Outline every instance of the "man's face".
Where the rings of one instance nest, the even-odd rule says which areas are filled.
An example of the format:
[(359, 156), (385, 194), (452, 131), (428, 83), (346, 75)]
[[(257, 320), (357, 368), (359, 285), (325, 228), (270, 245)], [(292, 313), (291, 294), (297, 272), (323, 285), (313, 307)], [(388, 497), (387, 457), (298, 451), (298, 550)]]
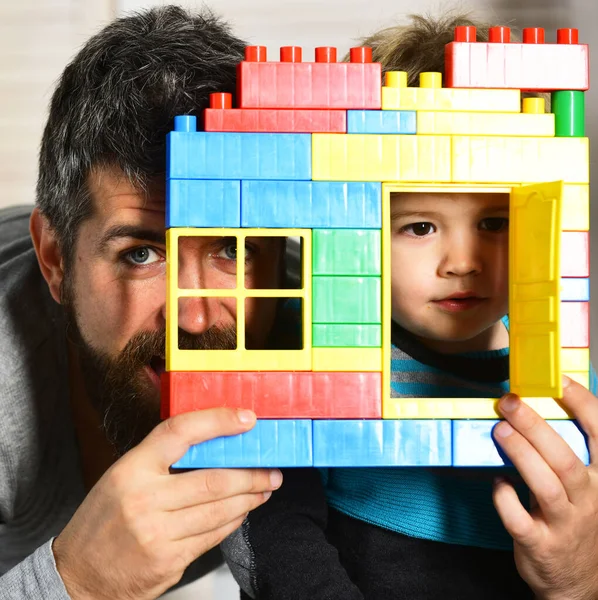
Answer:
[[(82, 223), (78, 232), (72, 264), (63, 281), (62, 298), (68, 317), (72, 339), (76, 345), (88, 393), (101, 416), (109, 439), (121, 454), (140, 441), (159, 421), (160, 375), (164, 368), (166, 313), (165, 309), (166, 287), (165, 214), (163, 193), (142, 194), (117, 171), (103, 170), (91, 174), (89, 183), (94, 209), (92, 216)], [(182, 298), (179, 304), (179, 344), (181, 348), (227, 349), (236, 347), (236, 308), (234, 298)], [(236, 238), (190, 237), (182, 239), (179, 245), (179, 286), (190, 288), (234, 288), (236, 276)], [(282, 246), (280, 238), (263, 238), (246, 239), (246, 287), (280, 288)], [(276, 303), (272, 299), (246, 301), (247, 347), (263, 347), (274, 322)]]
[(399, 193), (391, 196), (391, 222), (392, 317), (394, 321), (439, 351), (451, 352), (451, 343), (459, 342), (459, 351), (465, 351), (468, 343), (473, 349), (478, 349), (480, 336), (488, 336), (491, 329), (500, 326), (500, 320), (508, 311), (508, 232), (509, 198), (508, 194), (488, 193)]

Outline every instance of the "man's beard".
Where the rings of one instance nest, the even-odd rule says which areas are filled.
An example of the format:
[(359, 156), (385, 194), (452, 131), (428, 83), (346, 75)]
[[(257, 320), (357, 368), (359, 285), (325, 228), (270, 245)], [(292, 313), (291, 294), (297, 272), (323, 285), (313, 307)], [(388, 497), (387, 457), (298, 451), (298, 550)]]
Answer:
[[(101, 427), (119, 457), (143, 440), (160, 423), (160, 392), (144, 370), (152, 361), (164, 359), (166, 346), (165, 331), (143, 331), (134, 335), (116, 357), (96, 349), (85, 340), (79, 327), (72, 289), (69, 282), (65, 282), (61, 299), (64, 307), (67, 321), (67, 335), (77, 354), (86, 391), (94, 408), (100, 416)], [(235, 327), (222, 328), (212, 327), (202, 334), (192, 335), (179, 328), (179, 348), (184, 349), (224, 350), (236, 348), (236, 334)]]

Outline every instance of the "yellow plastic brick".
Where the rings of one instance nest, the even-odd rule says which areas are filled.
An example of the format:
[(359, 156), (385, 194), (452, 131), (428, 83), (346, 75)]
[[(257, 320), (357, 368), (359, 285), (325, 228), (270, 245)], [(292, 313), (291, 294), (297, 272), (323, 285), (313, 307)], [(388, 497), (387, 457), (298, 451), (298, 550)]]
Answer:
[(560, 225), (562, 182), (557, 182), (514, 188), (510, 198), (509, 258), (510, 372), (510, 382), (511, 390), (521, 396), (534, 397), (561, 397), (562, 391), (561, 372), (561, 353), (559, 329), (559, 297), (560, 277), (559, 264), (561, 229)]
[(518, 136), (536, 136), (555, 137), (555, 115), (549, 113), (545, 114), (458, 112), (441, 112), (417, 111), (417, 134), (450, 135)]
[[(301, 229), (253, 229), (171, 228), (166, 231), (167, 261), (166, 334), (166, 370), (174, 371), (310, 371), (312, 366), (311, 339), (312, 332), (311, 247), (311, 230)], [(192, 236), (218, 237), (236, 237), (238, 248), (245, 248), (245, 237), (301, 237), (303, 241), (302, 279), (304, 287), (300, 289), (245, 289), (245, 260), (237, 261), (237, 285), (235, 289), (178, 289), (178, 238)], [(178, 313), (179, 299), (185, 297), (218, 297), (237, 298), (237, 350), (182, 350), (178, 348)], [(250, 297), (301, 298), (303, 310), (302, 320), (303, 348), (299, 350), (245, 350), (245, 299)]]
[(382, 348), (343, 348), (320, 347), (312, 349), (312, 371), (359, 372), (382, 372)]
[(590, 362), (589, 348), (561, 348), (561, 366), (564, 372), (581, 372), (588, 371)]
[(579, 383), (587, 389), (589, 389), (590, 385), (590, 375), (589, 371), (585, 371), (581, 372), (564, 372), (564, 374), (573, 380)]
[(562, 227), (563, 231), (589, 231), (590, 225), (590, 204), (589, 185), (584, 185), (566, 184), (563, 191), (562, 212)]
[(345, 181), (412, 181), (449, 182), (451, 177), (451, 138), (446, 136), (387, 135), (351, 134), (312, 134), (312, 180)]
[[(501, 416), (497, 409), (498, 398), (384, 398), (383, 403), (383, 419), (495, 419)], [(522, 399), (545, 419), (566, 419), (570, 418), (553, 398), (527, 398)]]
[(407, 87), (407, 78), (405, 72), (387, 72), (385, 84), (382, 88), (382, 110), (446, 111), (495, 112), (506, 112), (519, 113), (521, 109), (521, 97), (520, 90), (464, 89), (442, 88), (441, 73), (420, 73), (420, 87)]
[(562, 180), (566, 183), (589, 183), (589, 147), (587, 138), (552, 138), (469, 136), (453, 136), (452, 141), (452, 181), (474, 183), (500, 183), (504, 182), (531, 183), (545, 181)]

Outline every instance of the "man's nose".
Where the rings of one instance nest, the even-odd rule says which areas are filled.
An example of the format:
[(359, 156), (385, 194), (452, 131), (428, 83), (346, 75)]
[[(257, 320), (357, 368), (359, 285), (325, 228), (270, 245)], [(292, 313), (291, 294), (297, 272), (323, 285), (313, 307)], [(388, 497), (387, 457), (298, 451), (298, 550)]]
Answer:
[(220, 318), (219, 310), (218, 299), (214, 298), (198, 297), (185, 297), (178, 300), (178, 327), (190, 334), (197, 335), (201, 334), (217, 323)]
[(476, 237), (468, 234), (457, 235), (446, 241), (444, 257), (440, 267), (442, 276), (449, 277), (461, 277), (478, 274), (482, 270), (480, 251)]

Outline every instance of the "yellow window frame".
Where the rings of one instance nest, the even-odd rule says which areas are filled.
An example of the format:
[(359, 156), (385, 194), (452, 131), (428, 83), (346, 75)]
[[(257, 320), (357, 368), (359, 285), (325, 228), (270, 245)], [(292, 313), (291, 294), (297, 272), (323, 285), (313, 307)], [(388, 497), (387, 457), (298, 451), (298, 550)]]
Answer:
[[(171, 371), (310, 371), (312, 367), (312, 302), (311, 269), (312, 260), (311, 229), (199, 228), (171, 228), (166, 231), (167, 271), (166, 321), (166, 370)], [(302, 237), (302, 289), (259, 289), (245, 288), (245, 260), (237, 260), (236, 289), (186, 289), (178, 287), (178, 249), (180, 237), (236, 237), (238, 247), (245, 249), (245, 237)], [(235, 298), (237, 303), (237, 348), (233, 350), (183, 350), (178, 348), (178, 299), (192, 297), (218, 297)], [(303, 348), (296, 350), (245, 350), (245, 298), (278, 298), (298, 298), (302, 300), (302, 332)]]
[(551, 340), (551, 370), (546, 378), (552, 385), (537, 385), (537, 361), (527, 362), (537, 346), (528, 346), (523, 353), (516, 351), (511, 343), (510, 359), (511, 369), (519, 368), (519, 380), (511, 390), (518, 393), (545, 418), (569, 418), (553, 398), (561, 397), (561, 356), (569, 350), (560, 348), (558, 304), (560, 299), (559, 244), (561, 229), (560, 212), (563, 187), (562, 182), (547, 184), (529, 185), (520, 183), (506, 184), (448, 184), (428, 183), (418, 184), (382, 183), (382, 324), (383, 363), (382, 367), (383, 399), (382, 415), (385, 419), (468, 418), (495, 418), (500, 415), (496, 407), (498, 398), (391, 398), (391, 259), (390, 253), (391, 239), (390, 194), (394, 192), (432, 193), (437, 192), (468, 193), (510, 193), (510, 220), (515, 223), (516, 199), (538, 190), (558, 196), (551, 205), (551, 214), (554, 218), (551, 263), (544, 266), (544, 272), (550, 272), (550, 284), (532, 284), (536, 292), (540, 289), (548, 304), (555, 303), (557, 310), (553, 312), (548, 328), (549, 332), (534, 330), (534, 324), (522, 330), (520, 321), (513, 318), (513, 313), (520, 312), (521, 287), (514, 277), (517, 272), (525, 272), (525, 266), (520, 261), (529, 257), (534, 248), (524, 242), (525, 249), (521, 251), (521, 233), (516, 240), (516, 227), (511, 226), (509, 236), (509, 290), (510, 340), (521, 334), (539, 333), (543, 344), (548, 336)]

